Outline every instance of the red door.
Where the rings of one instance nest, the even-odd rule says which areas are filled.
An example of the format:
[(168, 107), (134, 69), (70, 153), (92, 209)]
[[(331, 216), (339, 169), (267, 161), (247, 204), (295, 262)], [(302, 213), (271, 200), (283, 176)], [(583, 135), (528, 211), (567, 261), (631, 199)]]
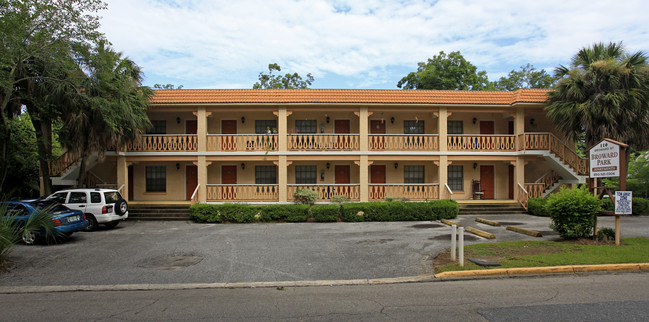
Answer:
[(513, 165), (509, 165), (508, 169), (509, 181), (509, 199), (513, 199), (514, 197), (514, 167)]
[(191, 198), (198, 184), (198, 179), (197, 166), (191, 165), (187, 166), (186, 167), (186, 200), (191, 200)]
[(480, 121), (480, 134), (483, 135), (487, 135), (494, 134), (494, 121)]
[[(370, 120), (370, 134), (386, 134), (386, 127), (385, 120)], [(381, 136), (370, 136), (370, 149), (376, 150), (380, 150), (385, 149), (385, 138)]]
[[(221, 120), (221, 134), (237, 134), (237, 120)], [(236, 137), (234, 136), (224, 136), (222, 142), (222, 151), (237, 151)]]
[(335, 165), (335, 184), (345, 184), (345, 186), (336, 186), (336, 195), (346, 195), (349, 199), (350, 193), (348, 184), (350, 184), (350, 165)]
[[(386, 165), (370, 165), (370, 182), (373, 184), (386, 184)], [(385, 195), (385, 185), (370, 185), (370, 199), (384, 199)]]
[[(337, 134), (350, 134), (350, 120), (334, 120), (334, 132)], [(337, 149), (351, 150), (351, 142), (349, 136), (340, 136), (336, 139)]]
[(480, 165), (480, 180), (481, 188), (484, 192), (483, 199), (494, 199), (494, 165)]
[(197, 120), (186, 120), (186, 134), (197, 134)]
[(508, 124), (508, 134), (514, 134), (514, 121), (509, 121)]
[(227, 200), (235, 200), (237, 197), (236, 189), (237, 179), (237, 167), (233, 165), (234, 166), (227, 166), (225, 165), (221, 167), (221, 177), (222, 189), (222, 199)]
[(132, 201), (134, 198), (134, 174), (133, 165), (129, 165), (131, 166), (128, 166), (128, 185), (127, 190), (128, 188), (128, 197), (129, 201)]

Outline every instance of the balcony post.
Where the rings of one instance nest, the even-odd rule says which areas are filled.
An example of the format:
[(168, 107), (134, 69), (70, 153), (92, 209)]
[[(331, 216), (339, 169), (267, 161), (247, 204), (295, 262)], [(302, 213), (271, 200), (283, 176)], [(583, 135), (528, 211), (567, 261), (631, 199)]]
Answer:
[(520, 139), (524, 140), (523, 133), (524, 135), (525, 129), (525, 111), (524, 107), (520, 106), (518, 106), (516, 110), (516, 113), (514, 119), (514, 126), (515, 142), (516, 150), (525, 142), (519, 142)]
[(368, 155), (361, 155), (358, 163), (354, 162), (359, 165), (359, 184), (360, 182), (359, 191), (359, 202), (365, 202), (369, 201), (369, 165), (372, 163), (368, 161)]
[(199, 184), (198, 191), (198, 202), (207, 202), (207, 177), (208, 179), (207, 166), (209, 165), (206, 161), (206, 156), (202, 155), (203, 156), (198, 156), (197, 168), (198, 184)]
[(439, 199), (451, 199), (446, 188), (446, 184), (448, 183), (448, 155), (440, 155), (440, 159), (438, 163), (436, 161), (435, 163), (438, 167), (439, 186), (438, 189)]
[(277, 123), (278, 127), (277, 129), (278, 133), (278, 151), (288, 151), (288, 117), (293, 113), (287, 110), (286, 106), (279, 106), (277, 112), (272, 112), (279, 118)]
[[(197, 121), (197, 150), (202, 152), (203, 151), (207, 151), (207, 115), (205, 106), (199, 106), (196, 113)], [(200, 179), (200, 174), (199, 177)]]
[[(358, 113), (353, 113), (359, 116), (359, 151), (369, 151), (369, 117), (372, 113), (368, 112), (368, 106), (361, 106)], [(361, 190), (362, 192), (362, 187)]]
[(120, 154), (117, 158), (117, 189), (123, 185), (125, 185), (121, 192), (123, 198), (128, 202), (129, 195), (128, 190), (129, 189), (128, 182), (128, 164), (126, 161), (126, 157)]
[[(278, 160), (276, 164), (278, 168), (278, 196), (279, 202), (288, 202), (288, 164), (286, 155), (279, 155)], [(280, 137), (281, 139), (281, 134)]]
[[(448, 151), (448, 116), (447, 107), (440, 107), (439, 110), (438, 121), (439, 147), (439, 151)], [(440, 191), (442, 186), (440, 182)]]

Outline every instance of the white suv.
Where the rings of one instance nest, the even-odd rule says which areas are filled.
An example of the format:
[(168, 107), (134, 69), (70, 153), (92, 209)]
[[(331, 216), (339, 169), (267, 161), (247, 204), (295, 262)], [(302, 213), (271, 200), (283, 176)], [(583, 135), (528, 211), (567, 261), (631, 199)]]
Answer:
[(54, 200), (62, 204), (71, 209), (80, 210), (85, 213), (88, 224), (87, 230), (91, 231), (97, 229), (98, 224), (103, 224), (110, 228), (117, 226), (120, 221), (128, 218), (128, 206), (126, 202), (118, 191), (113, 189), (100, 189), (73, 189), (58, 191), (45, 199)]

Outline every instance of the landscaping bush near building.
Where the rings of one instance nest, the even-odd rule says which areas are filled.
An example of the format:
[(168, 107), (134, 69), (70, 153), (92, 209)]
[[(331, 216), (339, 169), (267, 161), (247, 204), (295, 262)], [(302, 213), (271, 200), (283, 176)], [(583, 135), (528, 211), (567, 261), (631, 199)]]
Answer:
[(553, 194), (548, 197), (546, 208), (552, 220), (551, 228), (560, 234), (564, 238), (578, 238), (589, 237), (592, 233), (595, 214), (600, 210), (600, 202), (598, 198), (589, 193), (585, 187), (581, 187), (576, 189), (570, 189), (562, 188), (559, 193)]
[(545, 198), (530, 198), (528, 201), (528, 211), (531, 215), (538, 216), (548, 217), (550, 215), (549, 214), (546, 209), (547, 199)]
[(318, 197), (318, 193), (315, 191), (310, 189), (304, 188), (298, 188), (294, 194), (295, 201), (298, 203), (303, 204), (307, 204), (311, 205), (314, 204)]
[(310, 206), (305, 204), (294, 204), (255, 206), (251, 206), (243, 204), (221, 204), (217, 205), (205, 204), (195, 204), (190, 209), (191, 217), (197, 222), (219, 223), (223, 222), (240, 223), (277, 221), (296, 222), (303, 222), (311, 218), (318, 222), (331, 222), (336, 221), (340, 218), (345, 221), (351, 222), (370, 221), (424, 221), (455, 218), (458, 214), (459, 208), (458, 203), (449, 199), (429, 202), (376, 202), (327, 204)]

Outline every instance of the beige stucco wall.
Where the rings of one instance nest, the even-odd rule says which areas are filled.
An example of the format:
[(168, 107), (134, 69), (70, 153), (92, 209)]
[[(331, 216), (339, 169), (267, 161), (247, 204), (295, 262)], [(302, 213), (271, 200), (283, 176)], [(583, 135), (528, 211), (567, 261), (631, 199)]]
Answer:
[[(472, 184), (473, 180), (480, 180), (480, 165), (494, 165), (494, 195), (495, 199), (509, 199), (509, 162), (497, 161), (453, 161), (452, 165), (463, 165), (463, 191), (453, 191), (453, 195), (452, 199), (457, 200), (466, 200), (473, 199), (472, 188)], [(477, 168), (473, 168), (473, 163), (477, 163)]]
[[(450, 121), (463, 121), (463, 126), (464, 134), (480, 134), (480, 121), (494, 121), (494, 134), (508, 134), (508, 123), (514, 119), (509, 114), (503, 113), (483, 113), (463, 112), (461, 113), (454, 113), (447, 119)], [(473, 118), (476, 118), (476, 124), (473, 123)]]
[[(189, 112), (148, 112), (149, 120), (166, 120), (166, 126), (167, 134), (182, 134), (186, 133), (186, 120), (196, 120), (196, 116)], [(177, 118), (180, 118), (180, 122), (179, 124)]]
[[(134, 174), (133, 183), (135, 187), (134, 194), (134, 200), (139, 201), (161, 201), (184, 200), (186, 196), (185, 191), (186, 187), (185, 174), (185, 166), (191, 164), (186, 162), (149, 162), (145, 163), (134, 163)], [(146, 175), (145, 166), (166, 166), (166, 176), (167, 191), (158, 193), (159, 192), (151, 193), (145, 192), (146, 182), (145, 174)], [(180, 169), (176, 169), (176, 163), (180, 164)]]
[(110, 156), (111, 157), (106, 157), (102, 160), (96, 161), (98, 162), (89, 169), (89, 170), (104, 181), (107, 184), (117, 184), (117, 164), (116, 157)]

